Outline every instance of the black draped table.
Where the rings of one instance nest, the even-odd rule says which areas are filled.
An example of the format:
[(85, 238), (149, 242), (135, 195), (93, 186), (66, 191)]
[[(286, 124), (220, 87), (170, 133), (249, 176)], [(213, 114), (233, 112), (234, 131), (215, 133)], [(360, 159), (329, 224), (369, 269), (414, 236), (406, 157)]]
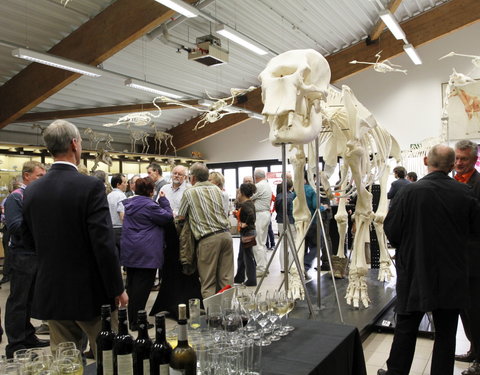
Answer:
[[(362, 346), (358, 329), (352, 326), (321, 322), (316, 320), (290, 319), (290, 324), (296, 329), (280, 340), (262, 348), (262, 375), (367, 375)], [(96, 367), (94, 363), (85, 367), (85, 375), (94, 375)]]
[(290, 319), (290, 325), (294, 326), (296, 329), (280, 340), (262, 349), (262, 375), (312, 375), (316, 374), (353, 375), (367, 375), (362, 346), (358, 329), (352, 326), (321, 322), (314, 320)]

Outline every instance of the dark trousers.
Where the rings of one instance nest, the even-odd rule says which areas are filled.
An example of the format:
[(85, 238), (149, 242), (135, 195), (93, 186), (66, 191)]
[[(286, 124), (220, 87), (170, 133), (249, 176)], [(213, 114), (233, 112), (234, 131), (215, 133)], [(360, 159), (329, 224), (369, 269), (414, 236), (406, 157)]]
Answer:
[(332, 255), (332, 242), (330, 236), (330, 219), (323, 219), (323, 223), (325, 232), (325, 236), (321, 236), (321, 261), (326, 264), (328, 264), (328, 259), (325, 242), (327, 243), (330, 255)]
[(10, 250), (8, 245), (9, 239), (9, 235), (8, 231), (6, 227), (4, 227), (2, 231), (3, 233), (2, 242), (4, 250), (3, 276), (9, 276), (10, 274), (10, 262), (11, 264), (10, 255)]
[(268, 249), (271, 248), (275, 247), (275, 242), (274, 233), (272, 227), (272, 222), (270, 221), (268, 228), (266, 244), (265, 245)]
[[(396, 323), (392, 345), (387, 363), (388, 369), (388, 375), (408, 375), (410, 370), (414, 355), (419, 324), (424, 316), (424, 312), (416, 312), (409, 314), (397, 314)], [(456, 338), (456, 333), (458, 320), (459, 310), (436, 310), (432, 311), (433, 318), (435, 329), (435, 338), (432, 358), (430, 375), (453, 375)]]
[(128, 310), (128, 316), (130, 325), (137, 325), (137, 312), (140, 310), (144, 310), (152, 287), (154, 283), (156, 273), (156, 269), (142, 268), (136, 268), (126, 267), (127, 277), (127, 284), (126, 291), (129, 297)]
[(120, 252), (121, 250), (120, 245), (121, 239), (122, 229), (120, 226), (119, 228), (115, 227), (113, 228), (115, 237), (115, 243), (117, 251), (117, 254), (120, 260)]
[(253, 247), (244, 248), (240, 240), (240, 244), (239, 251), (237, 261), (237, 272), (234, 278), (234, 283), (240, 283), (244, 282), (246, 276), (246, 286), (256, 286), (256, 265), (255, 258), (253, 252)]
[(471, 308), (460, 311), (460, 315), (463, 325), (466, 337), (470, 341), (471, 345), (471, 350), (474, 354), (476, 360), (480, 362), (480, 309), (476, 308)]
[(31, 305), (33, 296), (35, 276), (37, 271), (37, 259), (35, 255), (31, 254), (19, 254), (11, 251), (10, 258), (11, 262), (10, 283), (10, 293), (6, 302), (5, 317), (5, 330), (8, 340), (8, 344), (6, 348), (7, 356), (10, 356), (15, 350), (23, 348), (25, 344), (30, 343), (35, 340), (35, 329), (30, 321), (31, 313)]

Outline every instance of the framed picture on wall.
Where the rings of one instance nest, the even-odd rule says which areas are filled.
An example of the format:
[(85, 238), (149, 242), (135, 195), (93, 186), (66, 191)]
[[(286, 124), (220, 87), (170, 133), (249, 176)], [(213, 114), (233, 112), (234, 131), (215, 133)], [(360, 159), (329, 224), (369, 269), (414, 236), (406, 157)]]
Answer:
[(480, 139), (480, 80), (463, 86), (454, 87), (445, 101), (447, 83), (442, 83), (442, 102), (446, 104), (446, 109), (448, 116), (448, 137), (450, 140), (467, 139)]

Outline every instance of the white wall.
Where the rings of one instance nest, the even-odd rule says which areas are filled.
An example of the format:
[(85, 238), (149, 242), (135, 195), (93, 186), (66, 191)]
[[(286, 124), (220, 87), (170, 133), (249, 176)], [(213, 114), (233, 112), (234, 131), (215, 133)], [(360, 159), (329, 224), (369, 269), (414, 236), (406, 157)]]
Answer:
[[(441, 124), (440, 120), (442, 103), (441, 82), (447, 82), (454, 66), (458, 72), (469, 73), (473, 66), (468, 58), (452, 57), (439, 61), (438, 58), (452, 51), (459, 53), (480, 55), (478, 40), (480, 33), (480, 22), (477, 23), (420, 47), (416, 48), (423, 61), (423, 65), (415, 66), (405, 53), (393, 59), (392, 63), (398, 64), (409, 71), (407, 76), (401, 73), (377, 73), (372, 68), (335, 83), (339, 87), (343, 84), (350, 86), (359, 100), (375, 115), (380, 124), (395, 136), (403, 149), (426, 138), (440, 135)], [(200, 151), (209, 162), (221, 162), (281, 158), (280, 149), (270, 145), (268, 141), (259, 143), (268, 137), (268, 125), (258, 120), (250, 120), (196, 144), (179, 153), (188, 157), (191, 151)], [(476, 69), (472, 78), (480, 78), (480, 69)], [(380, 42), (379, 51), (383, 47)]]

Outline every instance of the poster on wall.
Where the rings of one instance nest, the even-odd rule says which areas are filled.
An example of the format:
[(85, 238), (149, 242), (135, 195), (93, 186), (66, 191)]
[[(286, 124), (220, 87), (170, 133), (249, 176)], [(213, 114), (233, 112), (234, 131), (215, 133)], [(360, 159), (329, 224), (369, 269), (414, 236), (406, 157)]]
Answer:
[(467, 139), (476, 139), (480, 138), (480, 81), (462, 86), (454, 87), (449, 96), (447, 105), (448, 119), (448, 137), (450, 140)]

